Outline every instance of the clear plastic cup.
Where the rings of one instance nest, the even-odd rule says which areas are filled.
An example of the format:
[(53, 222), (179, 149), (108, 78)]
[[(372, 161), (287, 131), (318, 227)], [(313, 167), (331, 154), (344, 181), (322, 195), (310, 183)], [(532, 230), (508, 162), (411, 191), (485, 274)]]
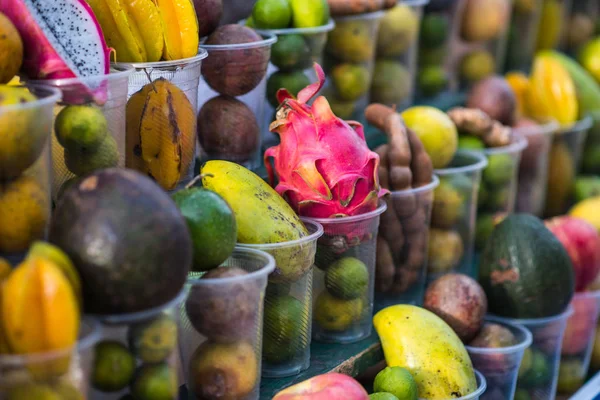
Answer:
[(269, 244), (237, 244), (241, 247), (262, 250), (274, 256), (276, 266), (274, 272), (270, 274), (265, 296), (265, 306), (263, 325), (262, 377), (284, 377), (296, 375), (310, 366), (310, 359), (313, 268), (318, 238), (323, 234), (323, 227), (319, 224), (312, 221), (303, 221), (309, 233), (306, 237), (294, 241)]
[(51, 213), (51, 190), (50, 186), (51, 170), (51, 161), (49, 139), (52, 129), (54, 104), (62, 97), (59, 90), (48, 87), (29, 87), (30, 92), (38, 99), (31, 102), (0, 106), (0, 257), (9, 258), (16, 263), (27, 251), (31, 243), (45, 237)]
[[(450, 85), (455, 88), (466, 89), (479, 80), (499, 72), (504, 66), (507, 43), (508, 29), (512, 6), (512, 0), (504, 0), (477, 7), (475, 12), (468, 12), (467, 3), (476, 4), (482, 3), (481, 1), (459, 0), (456, 6), (453, 18), (451, 37), (448, 52), (447, 67), (450, 72)], [(495, 5), (497, 9), (492, 9), (491, 4)]]
[(198, 95), (198, 102), (200, 109), (198, 117), (198, 137), (200, 145), (200, 153), (202, 161), (218, 159), (235, 162), (254, 170), (261, 165), (261, 137), (263, 132), (268, 131), (268, 126), (263, 119), (264, 112), (267, 69), (271, 55), (272, 47), (278, 39), (272, 33), (262, 33), (262, 40), (248, 43), (225, 45), (209, 45), (202, 43), (200, 47), (208, 52), (208, 57), (202, 66), (202, 78)]
[(584, 145), (588, 132), (592, 125), (593, 121), (591, 117), (587, 117), (568, 127), (561, 127), (554, 135), (549, 157), (547, 193), (544, 213), (545, 217), (551, 217), (563, 214), (569, 209), (573, 202), (573, 187), (576, 178), (579, 172)]
[(498, 322), (520, 325), (528, 329), (532, 335), (532, 345), (525, 350), (518, 374), (517, 387), (515, 397), (528, 395), (533, 400), (553, 400), (555, 395), (558, 379), (561, 345), (568, 318), (572, 315), (574, 309), (570, 308), (561, 314), (551, 317), (535, 319), (514, 319), (495, 317)]
[(433, 171), (440, 178), (440, 185), (436, 188), (431, 221), (427, 278), (432, 281), (444, 274), (457, 271), (470, 276), (474, 276), (473, 265), (473, 251), (475, 236), (475, 227), (477, 212), (477, 198), (481, 181), (482, 170), (489, 164), (484, 154), (460, 150), (446, 168)]
[(386, 307), (397, 304), (409, 304), (418, 305), (422, 304), (425, 288), (428, 253), (429, 223), (434, 199), (434, 191), (439, 183), (438, 177), (434, 176), (432, 182), (422, 187), (406, 190), (393, 192), (384, 198), (387, 208), (380, 218), (376, 250), (377, 254), (375, 269), (375, 310), (378, 311)]
[(559, 372), (558, 384), (557, 391), (562, 395), (574, 394), (585, 382), (591, 357), (595, 339), (598, 320), (600, 313), (600, 291), (593, 292), (584, 292), (576, 293), (571, 303), (574, 311), (568, 320), (562, 343), (561, 354), (561, 362)]
[(385, 13), (380, 22), (379, 32), (377, 42), (376, 59), (370, 93), (370, 101), (396, 107), (400, 111), (413, 104), (414, 96), (414, 79), (417, 66), (418, 44), (420, 26), (423, 9), (430, 0), (400, 0), (396, 6)]
[[(61, 193), (80, 178), (98, 169), (125, 166), (126, 150), (126, 112), (128, 79), (133, 70), (131, 66), (124, 64), (112, 67), (109, 74), (92, 77), (37, 81), (33, 84), (47, 85), (59, 89), (62, 93), (62, 100), (54, 108), (55, 121), (52, 138), (52, 197), (55, 202)], [(74, 123), (89, 123), (87, 133), (90, 137), (84, 142), (72, 137), (77, 134), (71, 130)]]
[(593, 111), (589, 113), (593, 120), (592, 126), (589, 130), (584, 147), (581, 164), (581, 173), (589, 175), (600, 175), (600, 111)]
[[(196, 152), (197, 132), (198, 94), (202, 62), (207, 56), (206, 50), (200, 49), (195, 57), (179, 60), (132, 64), (135, 70), (129, 77), (128, 88), (128, 99), (126, 111), (126, 150), (125, 165), (153, 178), (166, 190), (173, 190), (184, 187), (193, 177)], [(149, 123), (154, 119), (146, 118), (144, 122), (149, 125), (141, 126), (140, 115), (144, 109), (150, 115), (157, 113), (158, 124)], [(169, 111), (157, 107), (148, 109), (145, 105), (147, 100), (154, 100), (148, 104), (164, 104), (167, 97), (171, 99)], [(161, 143), (155, 148), (150, 148), (144, 153), (144, 136), (147, 143)], [(151, 97), (154, 92), (158, 94)], [(181, 97), (181, 92), (186, 95)]]
[(277, 43), (273, 45), (270, 62), (268, 67), (266, 89), (266, 99), (262, 124), (263, 141), (262, 145), (263, 149), (277, 144), (279, 139), (276, 134), (269, 132), (269, 124), (275, 120), (276, 109), (279, 105), (276, 97), (277, 89), (286, 88), (293, 92), (297, 96), (297, 92), (317, 80), (313, 67), (313, 63), (323, 64), (323, 53), (327, 40), (327, 33), (334, 29), (335, 23), (331, 20), (326, 24), (321, 26), (308, 28), (294, 28), (270, 30), (257, 30), (259, 33), (277, 35)]
[(525, 213), (529, 213), (541, 217), (543, 213), (544, 206), (546, 198), (547, 179), (549, 156), (553, 136), (558, 128), (558, 123), (552, 122), (547, 124), (530, 127), (514, 128), (514, 130), (526, 138), (528, 143), (521, 156), (521, 160), (519, 169), (517, 198), (515, 208), (516, 212)]
[[(186, 384), (194, 398), (207, 398), (219, 392), (221, 398), (250, 399), (258, 399), (259, 395), (261, 362), (263, 303), (268, 275), (275, 269), (275, 261), (271, 255), (258, 250), (237, 247), (223, 266), (239, 268), (249, 273), (241, 276), (211, 279), (200, 279), (202, 273), (191, 273), (188, 280), (189, 294), (185, 303), (181, 307), (181, 316), (180, 347)], [(226, 382), (235, 382), (229, 386)]]
[(543, 0), (533, 0), (529, 1), (516, 1), (513, 6), (512, 13), (508, 35), (508, 40), (505, 67), (505, 71), (511, 71), (516, 70), (524, 72), (529, 72), (535, 53), (537, 35), (541, 18), (542, 6)]
[(541, 18), (536, 36), (536, 44), (535, 48), (536, 52), (541, 50), (562, 48), (568, 27), (568, 19), (572, 4), (582, 0), (542, 0)]
[(117, 315), (93, 315), (102, 325), (102, 337), (95, 347), (95, 356), (91, 374), (91, 400), (118, 400), (127, 395), (137, 398), (148, 395), (153, 391), (159, 390), (162, 399), (177, 400), (179, 388), (183, 383), (181, 372), (181, 356), (178, 344), (180, 320), (180, 308), (187, 296), (187, 290), (183, 289), (174, 299), (164, 305), (137, 313)]
[(466, 348), (473, 363), (473, 366), (484, 375), (487, 383), (487, 390), (485, 394), (480, 397), (483, 399), (513, 399), (516, 387), (518, 373), (525, 350), (532, 344), (532, 335), (530, 331), (522, 326), (499, 321), (496, 317), (486, 317), (486, 323), (491, 323), (498, 324), (509, 330), (515, 336), (515, 344), (507, 347), (493, 348), (487, 348), (468, 346)]
[(318, 239), (314, 273), (313, 298), (313, 337), (316, 341), (335, 343), (351, 343), (359, 341), (369, 336), (372, 330), (373, 304), (377, 235), (380, 217), (387, 207), (385, 201), (375, 210), (364, 214), (342, 218), (312, 219), (323, 226), (324, 234)]
[(478, 151), (488, 158), (488, 166), (483, 170), (480, 188), (478, 196), (478, 204), (476, 230), (475, 245), (476, 251), (482, 251), (494, 225), (494, 218), (499, 214), (508, 214), (513, 212), (515, 206), (517, 193), (519, 165), (522, 151), (527, 147), (527, 140), (522, 136), (515, 134), (510, 145)]
[(0, 399), (42, 399), (41, 395), (45, 394), (51, 398), (88, 399), (92, 364), (94, 356), (94, 346), (100, 338), (100, 329), (99, 324), (92, 320), (86, 318), (81, 321), (78, 343), (73, 348), (43, 353), (20, 355), (12, 355), (4, 354), (0, 355)]
[(364, 110), (370, 102), (369, 91), (373, 77), (379, 25), (384, 12), (369, 13), (335, 18), (335, 28), (329, 33), (325, 50), (324, 67), (327, 74), (327, 82), (323, 92), (327, 98), (335, 115), (345, 120), (354, 120), (365, 123)]
[[(487, 388), (487, 384), (485, 376), (481, 372), (474, 370), (475, 375), (477, 384), (477, 389), (473, 392), (465, 396), (458, 398), (446, 399), (449, 400), (478, 400), (483, 397), (486, 392)], [(419, 399), (422, 400), (427, 400), (425, 399)]]

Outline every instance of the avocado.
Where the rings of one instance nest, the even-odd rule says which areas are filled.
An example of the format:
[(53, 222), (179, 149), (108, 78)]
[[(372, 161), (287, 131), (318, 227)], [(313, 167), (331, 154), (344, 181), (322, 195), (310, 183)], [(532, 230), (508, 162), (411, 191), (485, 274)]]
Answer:
[(192, 271), (206, 271), (217, 267), (223, 263), (232, 253), (237, 240), (237, 228), (235, 216), (231, 208), (225, 200), (215, 192), (200, 188), (193, 187), (179, 191), (172, 196), (186, 221), (193, 244), (193, 260)]
[(183, 288), (192, 260), (192, 244), (186, 223), (175, 204), (162, 188), (149, 178), (132, 170), (112, 168), (95, 172), (65, 191), (55, 209), (49, 232), (49, 241), (62, 249), (70, 258), (81, 276), (85, 313), (102, 315), (131, 313), (163, 305), (175, 297)]

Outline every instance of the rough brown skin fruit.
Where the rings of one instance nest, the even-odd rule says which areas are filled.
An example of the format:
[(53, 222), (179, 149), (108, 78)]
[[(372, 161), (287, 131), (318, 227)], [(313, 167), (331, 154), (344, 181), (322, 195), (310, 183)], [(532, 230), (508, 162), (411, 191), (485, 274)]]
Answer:
[(201, 38), (211, 34), (218, 26), (222, 15), (223, 9), (222, 0), (193, 0), (198, 20), (199, 28), (199, 35)]
[(395, 267), (392, 253), (388, 244), (383, 238), (379, 237), (377, 239), (377, 247), (375, 287), (378, 292), (384, 293), (390, 290), (392, 286), (395, 274)]
[(437, 315), (450, 325), (464, 343), (467, 343), (475, 337), (480, 330), (483, 324), (484, 317), (487, 311), (487, 299), (481, 286), (474, 280), (466, 275), (458, 274), (447, 274), (430, 284), (425, 294), (424, 307)]
[(113, 168), (96, 172), (65, 191), (56, 207), (50, 227), (49, 240), (63, 250), (70, 257), (81, 276), (84, 299), (84, 312), (92, 314), (120, 314), (140, 311), (164, 304), (175, 297), (183, 288), (192, 260), (192, 245), (186, 224), (174, 202), (158, 185), (148, 178), (131, 170)]
[(199, 112), (197, 125), (199, 142), (205, 152), (210, 156), (219, 156), (235, 162), (241, 163), (250, 159), (257, 149), (260, 135), (259, 127), (253, 112), (242, 102), (232, 97), (222, 95), (207, 101)]
[(328, 0), (330, 11), (332, 16), (337, 16), (358, 14), (378, 11), (391, 4), (391, 0)]
[(490, 118), (496, 120), (505, 125), (512, 126), (515, 122), (517, 107), (516, 97), (512, 89), (505, 79), (499, 76), (493, 76), (477, 82), (470, 92), (467, 102), (467, 108), (477, 108), (488, 114)]
[[(501, 325), (492, 323), (486, 323), (478, 334), (468, 345), (472, 347), (483, 348), (501, 348), (515, 345), (517, 340), (513, 333), (507, 328)], [(478, 355), (473, 355), (473, 361), (476, 368), (483, 372), (505, 372), (514, 368), (514, 361), (510, 355), (499, 353), (498, 354)]]
[[(218, 93), (235, 97), (243, 95), (256, 88), (266, 75), (270, 54), (266, 46), (252, 48), (228, 50), (209, 50), (209, 57), (202, 62), (202, 74), (207, 84)], [(262, 37), (250, 28), (234, 24), (219, 26), (207, 39), (205, 45), (220, 45), (249, 43), (261, 41)]]
[[(251, 339), (257, 327), (258, 307), (260, 303), (261, 291), (254, 279), (245, 279), (230, 283), (216, 282), (210, 286), (193, 285), (185, 305), (187, 316), (194, 327), (200, 334), (218, 342), (233, 342), (239, 339)], [(235, 267), (219, 267), (204, 274), (200, 280), (219, 279), (233, 277), (240, 277), (248, 274), (245, 270)]]

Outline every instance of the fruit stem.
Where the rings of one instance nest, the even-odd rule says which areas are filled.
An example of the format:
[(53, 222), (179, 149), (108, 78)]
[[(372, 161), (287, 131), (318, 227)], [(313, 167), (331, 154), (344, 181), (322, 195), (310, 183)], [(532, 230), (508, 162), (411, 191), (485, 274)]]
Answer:
[(146, 70), (148, 69), (144, 69), (143, 68), (144, 72), (149, 80), (150, 83), (152, 87), (156, 94), (158, 91), (153, 81), (152, 82), (151, 74)]
[(214, 177), (214, 175), (209, 173), (205, 173), (207, 174), (201, 174), (192, 179), (185, 187), (185, 189), (188, 189), (192, 187), (200, 180), (206, 177)]

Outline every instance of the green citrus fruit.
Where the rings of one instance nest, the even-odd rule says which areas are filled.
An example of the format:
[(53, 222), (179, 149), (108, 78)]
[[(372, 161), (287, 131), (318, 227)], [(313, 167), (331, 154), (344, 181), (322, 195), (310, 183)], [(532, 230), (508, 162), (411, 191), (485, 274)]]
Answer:
[(164, 361), (173, 351), (177, 344), (177, 324), (170, 316), (164, 315), (151, 321), (134, 325), (130, 328), (128, 333), (129, 345), (134, 354), (144, 362), (151, 363), (158, 363)]
[(288, 90), (292, 95), (297, 96), (298, 92), (310, 84), (310, 80), (302, 70), (289, 72), (277, 71), (270, 76), (267, 82), (267, 99), (272, 106), (276, 108), (279, 104), (276, 95), (279, 89), (284, 88)]
[(312, 61), (309, 47), (303, 36), (296, 34), (290, 34), (286, 35), (278, 35), (278, 41), (272, 45), (271, 52), (271, 63), (280, 70), (285, 71), (302, 70), (311, 66)]
[(338, 96), (341, 100), (348, 101), (354, 101), (358, 99), (368, 92), (370, 84), (370, 75), (369, 70), (365, 67), (360, 65), (346, 64), (340, 64), (333, 68), (331, 74), (332, 80)]
[(71, 172), (78, 176), (84, 176), (94, 171), (101, 169), (113, 167), (117, 166), (119, 161), (119, 154), (116, 141), (109, 133), (99, 146), (90, 150), (83, 148), (76, 150), (70, 150), (65, 148), (64, 154), (65, 164)]
[(460, 135), (458, 141), (458, 149), (477, 150), (481, 150), (485, 149), (485, 145), (483, 141), (475, 136), (465, 135)]
[(131, 386), (133, 397), (137, 400), (167, 400), (176, 399), (178, 395), (178, 383), (177, 374), (174, 368), (170, 367), (167, 363), (159, 363), (161, 364), (145, 365), (139, 368), (135, 375), (134, 381)]
[(108, 123), (102, 111), (98, 107), (90, 106), (85, 106), (74, 105), (64, 107), (57, 116), (55, 122), (55, 131), (56, 137), (60, 144), (67, 149), (74, 151), (81, 149), (92, 150), (97, 148), (104, 140), (108, 131)]
[(260, 29), (279, 29), (288, 28), (292, 21), (292, 10), (289, 0), (258, 0), (255, 4), (252, 11), (252, 18), (256, 27)]
[(103, 341), (96, 346), (92, 377), (92, 383), (93, 387), (101, 391), (108, 392), (113, 392), (121, 390), (129, 385), (134, 375), (135, 369), (135, 360), (133, 356), (123, 344), (113, 341)]
[(377, 374), (374, 381), (373, 388), (375, 392), (385, 392), (390, 393), (397, 397), (400, 400), (418, 400), (418, 392), (417, 385), (413, 377), (407, 369), (399, 367), (387, 367)]
[(346, 257), (337, 261), (330, 265), (326, 272), (325, 279), (325, 284), (328, 291), (333, 295), (341, 299), (352, 300), (360, 297), (366, 293), (369, 283), (369, 273), (366, 265), (359, 259), (351, 257)]
[(468, 82), (476, 82), (493, 74), (495, 69), (495, 61), (492, 55), (487, 51), (483, 50), (479, 50), (467, 54), (461, 61), (460, 69), (461, 77)]
[(278, 363), (286, 361), (290, 359), (300, 350), (304, 349), (306, 343), (302, 343), (302, 339), (308, 339), (302, 337), (302, 326), (307, 323), (308, 313), (304, 311), (303, 303), (290, 295), (266, 298), (264, 310), (263, 337), (263, 356), (267, 362)]
[(346, 300), (340, 299), (332, 295), (324, 290), (317, 298), (315, 302), (314, 317), (315, 321), (321, 329), (329, 331), (335, 331), (339, 332), (344, 331), (352, 326), (352, 324), (359, 320), (362, 314), (363, 308), (363, 303), (362, 299)]
[(292, 11), (292, 24), (294, 28), (310, 28), (324, 25), (328, 23), (330, 16), (329, 6), (327, 0), (290, 0)]
[(448, 81), (447, 75), (443, 68), (439, 66), (426, 66), (419, 71), (418, 78), (418, 83), (421, 94), (427, 97), (433, 96), (441, 92), (447, 87)]

